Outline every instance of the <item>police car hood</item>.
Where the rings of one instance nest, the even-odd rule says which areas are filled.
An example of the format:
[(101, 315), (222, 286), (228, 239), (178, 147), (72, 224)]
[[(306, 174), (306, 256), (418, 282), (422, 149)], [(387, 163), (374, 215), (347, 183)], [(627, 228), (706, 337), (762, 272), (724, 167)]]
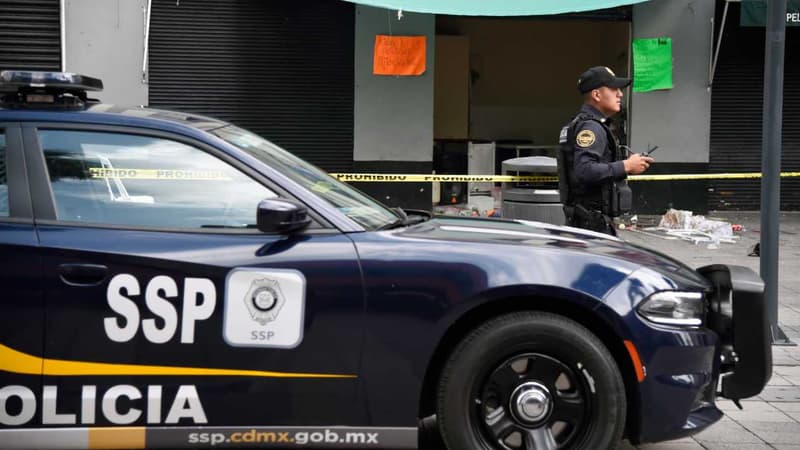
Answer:
[[(399, 233), (405, 237), (451, 241), (455, 245), (510, 245), (521, 248), (546, 248), (550, 251), (554, 250), (584, 253), (587, 257), (610, 258), (623, 262), (633, 270), (642, 266), (707, 287), (708, 282), (694, 270), (682, 263), (668, 256), (647, 248), (628, 243), (618, 238), (587, 230), (532, 221), (452, 217), (439, 216), (425, 222), (405, 229)], [(492, 252), (492, 248), (485, 248), (487, 253)], [(497, 249), (504, 253), (509, 249)]]

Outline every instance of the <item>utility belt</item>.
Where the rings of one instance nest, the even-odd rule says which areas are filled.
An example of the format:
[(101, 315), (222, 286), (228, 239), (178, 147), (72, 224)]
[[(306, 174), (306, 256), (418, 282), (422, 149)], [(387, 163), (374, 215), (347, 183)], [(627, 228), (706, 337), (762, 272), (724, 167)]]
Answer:
[(574, 204), (572, 205), (563, 205), (563, 207), (565, 214), (568, 219), (574, 219), (586, 221), (592, 221), (605, 214), (601, 210), (593, 208), (580, 204)]
[(567, 225), (574, 227), (592, 230), (606, 233), (609, 229), (613, 229), (613, 223), (608, 215), (597, 209), (592, 209), (580, 204), (574, 204), (572, 205), (564, 205), (564, 209)]
[(604, 183), (599, 194), (585, 197), (578, 195), (570, 202), (570, 206), (581, 205), (585, 209), (589, 211), (597, 211), (610, 217), (617, 217), (631, 210), (632, 202), (632, 193), (626, 181), (622, 180)]

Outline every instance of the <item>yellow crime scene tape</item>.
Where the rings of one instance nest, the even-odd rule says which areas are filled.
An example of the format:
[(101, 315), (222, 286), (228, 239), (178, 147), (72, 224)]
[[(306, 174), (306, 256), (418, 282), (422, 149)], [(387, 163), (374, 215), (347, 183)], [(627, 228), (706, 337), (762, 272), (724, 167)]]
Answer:
[(227, 180), (231, 179), (222, 171), (216, 170), (192, 170), (170, 169), (148, 169), (126, 168), (89, 168), (92, 178), (138, 179), (157, 180)]
[[(557, 176), (526, 176), (504, 175), (448, 175), (426, 174), (389, 174), (367, 173), (331, 173), (330, 175), (343, 182), (554, 182), (559, 180)], [(751, 172), (747, 173), (688, 174), (633, 175), (626, 178), (631, 181), (662, 181), (685, 180), (734, 179), (754, 179), (761, 178), (762, 174), (758, 172)], [(800, 177), (800, 172), (783, 172), (779, 175), (783, 178), (792, 177)]]
[[(557, 182), (559, 178), (555, 176), (529, 175), (456, 175), (434, 174), (391, 174), (369, 173), (330, 173), (330, 175), (341, 181), (348, 182)], [(231, 179), (222, 171), (214, 170), (149, 169), (128, 168), (89, 168), (92, 178), (139, 179), (158, 180), (227, 180)], [(746, 173), (685, 174), (633, 175), (626, 178), (631, 181), (655, 181), (733, 179), (757, 179), (762, 177), (762, 173), (756, 172)], [(800, 172), (783, 172), (779, 175), (783, 178), (792, 177), (800, 177)]]

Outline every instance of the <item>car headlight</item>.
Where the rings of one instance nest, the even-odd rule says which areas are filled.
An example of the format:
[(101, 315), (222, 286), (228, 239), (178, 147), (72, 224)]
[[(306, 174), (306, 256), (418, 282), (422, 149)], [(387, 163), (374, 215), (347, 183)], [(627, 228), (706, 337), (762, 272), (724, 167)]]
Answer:
[(661, 291), (651, 295), (640, 304), (637, 309), (640, 315), (650, 321), (659, 324), (681, 326), (699, 326), (703, 324), (706, 311), (703, 293), (698, 292), (676, 291)]

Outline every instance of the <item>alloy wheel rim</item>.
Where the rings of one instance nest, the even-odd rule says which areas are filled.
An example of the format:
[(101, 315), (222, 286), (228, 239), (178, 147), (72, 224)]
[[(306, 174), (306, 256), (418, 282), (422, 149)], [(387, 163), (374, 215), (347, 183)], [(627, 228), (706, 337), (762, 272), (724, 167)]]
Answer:
[(588, 416), (591, 408), (587, 382), (583, 376), (558, 359), (539, 353), (519, 353), (497, 364), (475, 391), (473, 412), (483, 436), (491, 443), (505, 450), (557, 449), (571, 447), (585, 435), (589, 424)]

